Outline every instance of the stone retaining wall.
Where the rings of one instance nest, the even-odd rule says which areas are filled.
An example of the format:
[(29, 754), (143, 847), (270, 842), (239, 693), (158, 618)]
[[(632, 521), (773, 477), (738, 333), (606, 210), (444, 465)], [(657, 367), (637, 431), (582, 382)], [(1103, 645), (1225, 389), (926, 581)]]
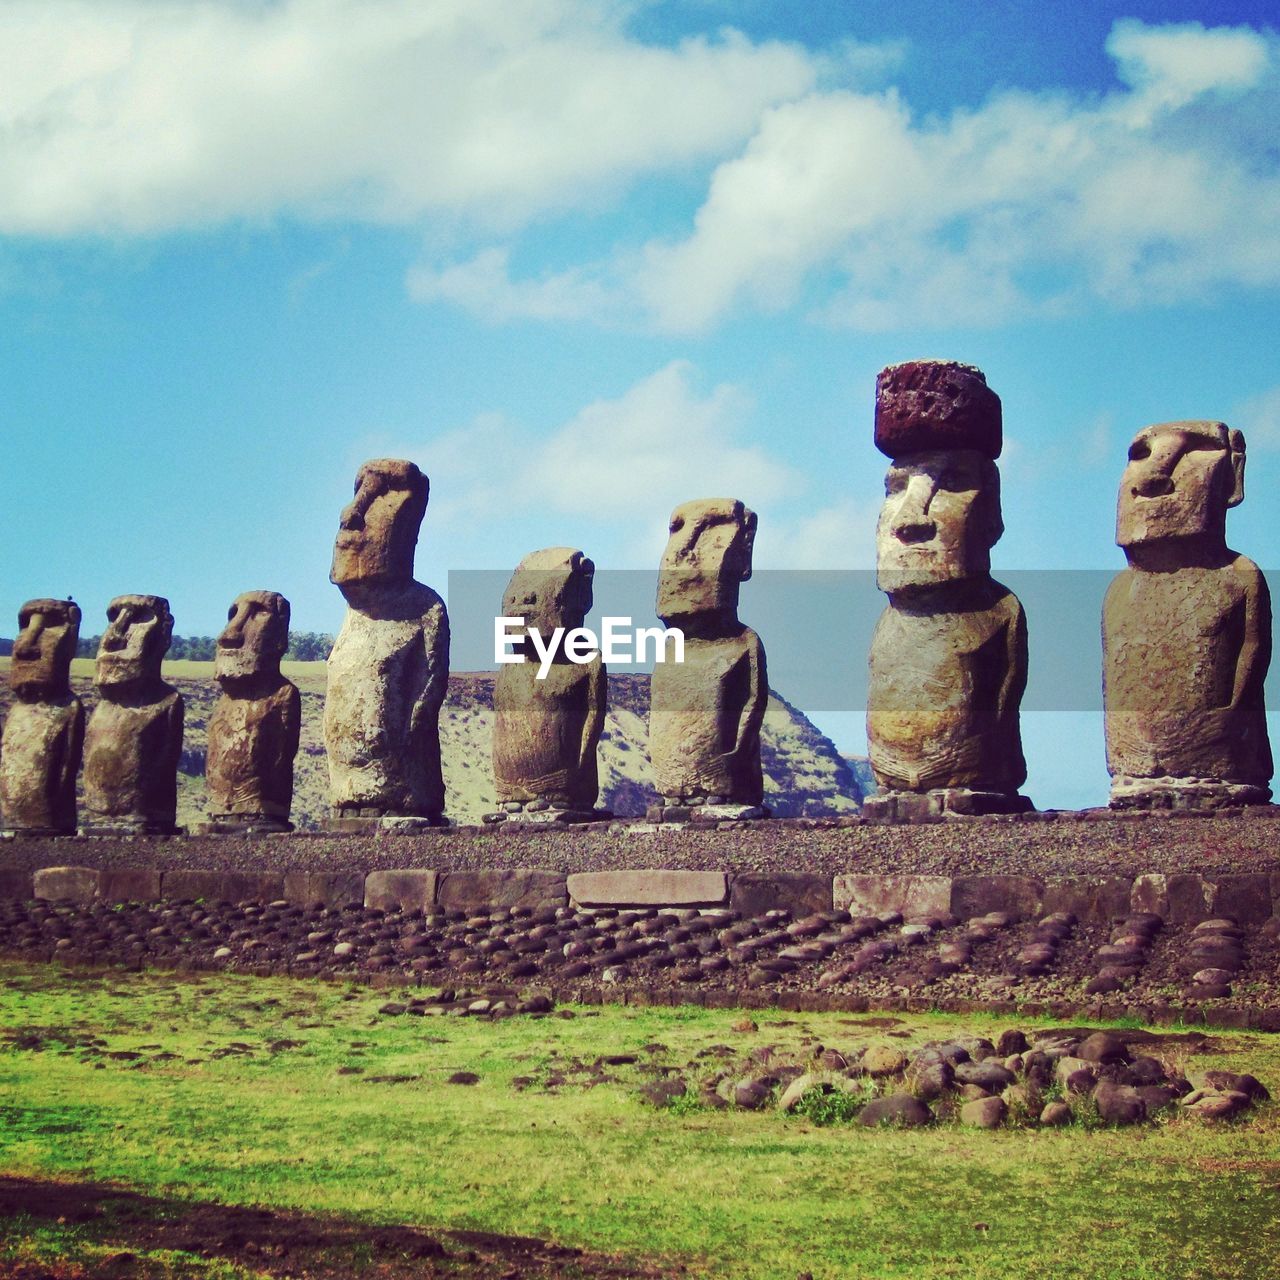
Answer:
[(27, 872), (0, 872), (0, 896), (77, 902), (187, 900), (369, 906), (388, 910), (437, 909), (472, 914), (502, 909), (531, 911), (570, 905), (586, 908), (733, 908), (748, 916), (779, 907), (798, 914), (843, 908), (856, 916), (900, 912), (905, 918), (949, 914), (964, 919), (999, 910), (1015, 921), (1066, 911), (1085, 921), (1106, 921), (1133, 911), (1151, 912), (1174, 924), (1190, 924), (1225, 915), (1242, 924), (1258, 924), (1280, 913), (1280, 873), (1148, 873), (1134, 877), (1033, 877), (1001, 874), (961, 876), (894, 874), (844, 874), (831, 877), (793, 873), (767, 874), (675, 869), (638, 869), (568, 874), (537, 868), (443, 872), (421, 868), (329, 873), (300, 871), (272, 874), (195, 870), (58, 866)]

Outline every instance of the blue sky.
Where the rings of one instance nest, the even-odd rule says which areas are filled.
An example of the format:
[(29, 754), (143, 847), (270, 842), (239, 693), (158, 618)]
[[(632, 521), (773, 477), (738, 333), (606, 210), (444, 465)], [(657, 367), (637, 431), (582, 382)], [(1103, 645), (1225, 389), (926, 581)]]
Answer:
[[(1118, 569), (1113, 502), (1128, 440), (1145, 423), (1185, 417), (1221, 417), (1248, 435), (1247, 501), (1230, 517), (1230, 542), (1266, 567), (1279, 562), (1280, 368), (1280, 40), (1269, 4), (768, 3), (584, 3), (579, 0), (311, 0), (305, 3), (0, 0), (0, 398), (8, 537), (0, 564), (0, 619), (33, 595), (74, 594), (94, 632), (112, 594), (152, 590), (170, 597), (181, 634), (213, 633), (239, 590), (283, 590), (300, 629), (337, 630), (343, 602), (326, 578), (334, 528), (360, 460), (387, 453), (415, 458), (433, 479), (418, 576), (444, 589), (451, 569), (509, 569), (531, 548), (568, 542), (611, 569), (656, 566), (670, 508), (689, 497), (732, 493), (760, 512), (757, 565), (773, 569), (868, 568), (885, 463), (870, 443), (874, 375), (883, 364), (926, 354), (976, 362), (1005, 401), (1005, 537), (994, 553), (996, 570)], [(1097, 716), (1028, 715), (1031, 794), (1044, 805), (1099, 802), (1106, 793)], [(844, 747), (859, 747), (858, 716), (813, 708)], [(1032, 678), (1048, 695), (1030, 614)]]

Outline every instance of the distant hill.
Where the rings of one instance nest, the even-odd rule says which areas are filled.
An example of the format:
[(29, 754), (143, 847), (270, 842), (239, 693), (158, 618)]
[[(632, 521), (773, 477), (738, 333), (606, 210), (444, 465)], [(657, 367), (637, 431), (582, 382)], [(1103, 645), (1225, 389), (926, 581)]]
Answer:
[[(772, 692), (761, 733), (767, 802), (779, 816), (811, 816), (856, 813), (865, 792), (860, 758), (846, 758), (800, 711)], [(492, 673), (453, 673), (440, 721), (448, 815), (459, 822), (476, 822), (496, 805), (490, 764), (494, 677)], [(648, 675), (614, 674), (609, 677), (609, 708), (600, 745), (601, 804), (622, 816), (640, 815), (655, 794), (647, 756)], [(164, 676), (182, 692), (186, 705), (186, 725), (179, 785), (179, 822), (189, 826), (204, 819), (207, 797), (203, 781), (208, 721), (219, 691), (212, 678), (213, 664), (185, 660), (166, 664)], [(287, 663), (282, 668), (302, 692), (303, 725), (295, 772), (294, 822), (300, 829), (315, 828), (328, 815), (326, 763), (322, 732), (325, 668), (322, 662)], [(91, 681), (92, 661), (77, 660), (73, 667), (73, 687), (90, 708), (96, 697)], [(7, 710), (10, 698), (6, 680), (0, 684), (0, 709)], [(7, 662), (0, 662), (0, 674), (7, 674)]]

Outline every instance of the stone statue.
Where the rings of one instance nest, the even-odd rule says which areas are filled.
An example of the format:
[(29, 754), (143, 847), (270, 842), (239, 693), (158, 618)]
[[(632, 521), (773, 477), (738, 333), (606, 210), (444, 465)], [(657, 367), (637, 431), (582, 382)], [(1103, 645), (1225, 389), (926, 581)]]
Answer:
[(215, 660), (215, 677), (222, 691), (209, 723), (206, 777), (210, 798), (210, 832), (292, 831), (289, 815), (292, 801), (294, 760), (299, 744), (302, 705), (297, 688), (280, 673), (280, 662), (288, 646), (290, 604), (282, 595), (269, 591), (251, 591), (239, 595), (230, 610), (228, 623), (218, 638)]
[(1272, 768), (1262, 688), (1270, 659), (1271, 619), (1268, 586), (1254, 562), (1228, 548), (1225, 535), (1226, 511), (1243, 500), (1245, 444), (1241, 433), (1213, 420), (1155, 424), (1139, 432), (1131, 444), (1119, 491), (1116, 538), (1129, 564), (1109, 586), (1103, 612), (1104, 686), (1107, 751), (1112, 807), (1195, 809), (1267, 802)]
[[(539, 820), (582, 821), (611, 815), (593, 810), (598, 796), (597, 749), (606, 711), (607, 672), (599, 654), (582, 664), (569, 661), (561, 643), (543, 678), (539, 678), (539, 663), (526, 635), (512, 646), (526, 661), (500, 666), (494, 688), (493, 767), (498, 799), (504, 811), (487, 819), (491, 822), (510, 815)], [(548, 640), (559, 626), (566, 633), (582, 627), (592, 604), (593, 562), (577, 549), (558, 547), (534, 552), (523, 559), (510, 580), (502, 601), (503, 617), (523, 617), (526, 628), (534, 628)]]
[(76, 781), (82, 754), (85, 719), (82, 703), (70, 690), (70, 666), (77, 649), (81, 611), (72, 600), (38, 599), (26, 602), (19, 612), (19, 633), (13, 647), (8, 679), (15, 699), (5, 723), (0, 754), (0, 811), (5, 829), (28, 835), (73, 834), (76, 828)]
[(85, 741), (84, 799), (88, 818), (85, 831), (160, 834), (176, 834), (177, 769), (182, 747), (184, 705), (180, 694), (161, 679), (161, 664), (172, 637), (173, 619), (166, 599), (152, 595), (123, 595), (113, 600), (107, 609), (108, 625), (98, 649), (95, 680), (100, 699), (90, 718)]
[(764, 649), (756, 633), (737, 619), (739, 585), (750, 578), (757, 516), (734, 499), (706, 499), (682, 504), (671, 514), (669, 540), (659, 570), (657, 613), (668, 626), (684, 633), (684, 661), (657, 663), (651, 679), (650, 750), (655, 780), (662, 802), (650, 816), (666, 821), (679, 821), (689, 817), (764, 818), (760, 731), (769, 693)]
[(889, 597), (872, 637), (867, 723), (870, 760), (881, 794), (864, 802), (864, 815), (877, 820), (915, 820), (955, 813), (1020, 812), (1032, 807), (1017, 791), (1027, 776), (1019, 733), (1019, 708), (1027, 677), (1026, 621), (1018, 598), (990, 576), (990, 549), (1003, 533), (997, 459), (1002, 446), (1001, 404), (980, 370), (963, 364), (924, 359), (888, 367), (876, 379), (875, 445), (891, 459), (877, 533), (877, 584)]
[(444, 823), (444, 794), (438, 724), (448, 679), (449, 631), (445, 604), (437, 593), (413, 579), (413, 563), (419, 528), (428, 503), (429, 480), (412, 462), (382, 458), (364, 463), (357, 474), (354, 499), (341, 515), (330, 576), (350, 606), (329, 660), (324, 726), (335, 829), (413, 828)]

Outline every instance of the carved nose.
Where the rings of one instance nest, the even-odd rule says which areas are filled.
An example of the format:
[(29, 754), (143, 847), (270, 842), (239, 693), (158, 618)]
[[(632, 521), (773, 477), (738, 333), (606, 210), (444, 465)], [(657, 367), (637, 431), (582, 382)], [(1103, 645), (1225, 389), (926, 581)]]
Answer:
[(356, 503), (352, 503), (343, 509), (340, 518), (340, 528), (349, 531), (358, 531), (364, 529), (363, 511)]
[(929, 541), (935, 537), (937, 531), (935, 522), (926, 518), (916, 518), (902, 522), (894, 527), (894, 536), (901, 542), (911, 544)]
[(1155, 475), (1145, 477), (1132, 487), (1134, 496), (1154, 497), (1167, 495), (1173, 492), (1175, 487), (1171, 477), (1164, 475)]

